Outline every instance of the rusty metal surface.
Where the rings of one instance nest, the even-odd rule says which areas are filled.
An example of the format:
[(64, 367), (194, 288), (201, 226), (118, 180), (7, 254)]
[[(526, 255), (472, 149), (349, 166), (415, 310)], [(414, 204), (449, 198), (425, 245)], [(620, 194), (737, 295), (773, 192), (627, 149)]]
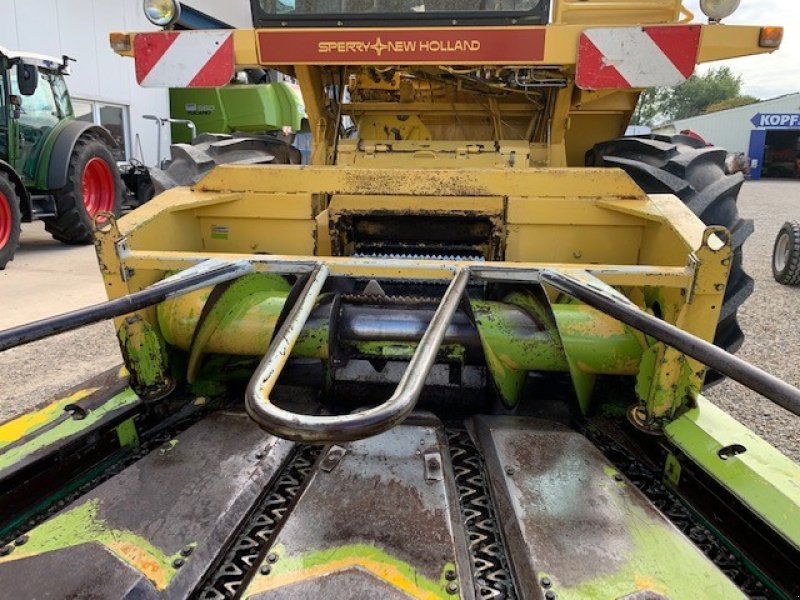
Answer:
[[(100, 546), (91, 545), (84, 547), (74, 547), (61, 550), (53, 555), (48, 554), (38, 555), (0, 569), (4, 598), (32, 598), (55, 599), (69, 598), (93, 600), (119, 598), (148, 600), (157, 597), (152, 587), (136, 569), (122, 563)], [(56, 562), (62, 566), (57, 568)]]
[[(347, 452), (336, 451), (337, 461), (326, 461), (326, 454), (273, 543), (268, 555), (244, 594), (244, 598), (320, 598), (333, 599), (401, 597), (451, 598), (461, 593), (463, 598), (474, 598), (451, 466), (447, 454), (447, 443), (441, 423), (436, 418), (412, 416), (405, 424), (373, 438), (341, 445)], [(440, 468), (443, 476), (431, 476)]]
[(542, 598), (546, 591), (552, 591), (559, 598), (618, 598), (641, 592), (657, 593), (668, 598), (741, 598), (741, 592), (646, 500), (644, 496), (608, 463), (596, 447), (580, 434), (555, 423), (533, 419), (504, 417), (477, 417), (474, 421), (477, 436), (486, 458), (488, 471), (522, 596), (526, 598)]
[[(202, 421), (29, 533), (24, 544), (16, 545), (0, 559), (0, 577), (5, 597), (26, 598), (94, 597), (183, 598), (190, 594), (226, 547), (228, 541), (273, 478), (293, 447), (292, 443), (267, 436), (243, 414), (217, 413)], [(85, 563), (85, 556), (93, 556), (95, 568), (75, 567)]]

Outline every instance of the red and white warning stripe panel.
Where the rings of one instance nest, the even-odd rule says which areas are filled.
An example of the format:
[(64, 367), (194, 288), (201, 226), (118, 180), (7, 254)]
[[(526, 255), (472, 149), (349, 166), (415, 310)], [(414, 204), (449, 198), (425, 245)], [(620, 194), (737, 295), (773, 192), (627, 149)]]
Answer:
[(587, 29), (580, 37), (578, 53), (576, 83), (579, 88), (588, 90), (641, 88), (674, 86), (682, 83), (692, 75), (696, 66), (702, 28), (696, 25), (683, 26), (664, 26)]
[(182, 32), (164, 31), (136, 35), (134, 42), (134, 52), (137, 81), (142, 87), (219, 87), (228, 84), (235, 75), (235, 62), (233, 38), (233, 31), (186, 31)]

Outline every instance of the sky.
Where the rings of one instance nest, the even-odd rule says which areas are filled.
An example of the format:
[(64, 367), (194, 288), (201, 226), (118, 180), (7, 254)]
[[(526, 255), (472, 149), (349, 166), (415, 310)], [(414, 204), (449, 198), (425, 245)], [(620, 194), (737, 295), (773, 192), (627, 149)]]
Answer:
[[(743, 77), (742, 94), (748, 94), (761, 99), (767, 99), (790, 93), (800, 92), (800, 2), (796, 0), (742, 0), (738, 10), (723, 22), (731, 24), (764, 25), (781, 25), (785, 27), (784, 41), (780, 49), (774, 53), (741, 58), (702, 65), (698, 68), (698, 73), (702, 73), (712, 67), (724, 64)], [(706, 20), (699, 7), (699, 0), (685, 0), (684, 5), (695, 14), (695, 20), (701, 22)]]

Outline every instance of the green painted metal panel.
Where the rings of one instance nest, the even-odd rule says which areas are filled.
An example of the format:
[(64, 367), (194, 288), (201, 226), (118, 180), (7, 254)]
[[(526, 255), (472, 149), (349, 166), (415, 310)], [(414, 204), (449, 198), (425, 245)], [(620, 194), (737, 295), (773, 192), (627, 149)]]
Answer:
[(50, 165), (50, 161), (55, 144), (60, 132), (76, 119), (71, 118), (60, 120), (48, 134), (47, 138), (43, 144), (36, 163), (35, 175), (32, 181), (26, 181), (26, 185), (29, 185), (35, 189), (45, 190), (48, 189), (48, 176)]
[(61, 440), (75, 435), (122, 409), (141, 402), (139, 398), (129, 387), (89, 413), (83, 419), (77, 420), (70, 418), (60, 420), (57, 424), (22, 444), (11, 446), (0, 454), (0, 470), (7, 468), (28, 456)]
[[(667, 425), (664, 430), (669, 440), (710, 475), (731, 491), (735, 496), (768, 523), (795, 547), (800, 549), (800, 466), (702, 396), (698, 396), (695, 407)], [(741, 444), (747, 451), (725, 459), (720, 457), (719, 450), (735, 444)]]
[[(171, 89), (170, 94), (170, 113), (173, 118), (190, 120), (195, 123), (198, 133), (231, 133), (235, 132), (258, 133), (281, 130), (285, 126), (289, 126), (296, 132), (304, 129), (305, 109), (299, 96), (288, 83), (274, 83), (265, 85), (232, 85), (224, 88), (208, 89)], [(174, 125), (172, 129), (172, 138), (175, 143), (190, 143), (191, 139), (190, 129), (182, 125)]]

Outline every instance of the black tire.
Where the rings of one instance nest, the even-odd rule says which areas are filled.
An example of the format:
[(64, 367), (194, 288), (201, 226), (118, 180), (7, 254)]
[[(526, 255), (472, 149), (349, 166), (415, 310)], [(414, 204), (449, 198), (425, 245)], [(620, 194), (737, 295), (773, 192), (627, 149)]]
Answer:
[[(755, 284), (743, 269), (743, 246), (754, 230), (753, 221), (740, 218), (737, 205), (738, 196), (744, 181), (743, 174), (725, 175), (726, 150), (714, 147), (707, 147), (696, 139), (681, 135), (671, 136), (654, 136), (622, 138), (599, 144), (587, 153), (587, 166), (622, 168), (648, 194), (664, 193), (673, 194), (679, 198), (707, 225), (724, 226), (729, 230), (734, 252), (730, 275), (714, 344), (732, 353), (738, 351), (744, 340), (744, 335), (738, 323), (737, 314), (740, 307), (752, 293)], [(719, 380), (719, 374), (710, 373), (707, 382)]]
[(164, 169), (152, 169), (150, 173), (157, 195), (178, 186), (192, 186), (198, 182), (217, 165), (228, 164), (252, 165), (259, 164), (301, 164), (302, 158), (300, 151), (283, 141), (271, 136), (239, 136), (223, 134), (201, 134), (195, 138), (191, 144), (174, 144), (171, 149), (172, 158)]
[(141, 182), (136, 192), (136, 197), (137, 207), (147, 203), (155, 196), (155, 188), (152, 180), (148, 178)]
[(96, 158), (106, 164), (114, 187), (113, 196), (101, 210), (109, 209), (116, 216), (120, 216), (125, 189), (115, 160), (108, 146), (100, 139), (91, 135), (85, 135), (78, 140), (70, 158), (66, 187), (54, 192), (56, 203), (56, 216), (44, 220), (46, 229), (54, 239), (67, 244), (88, 244), (93, 242), (93, 216), (89, 211), (84, 201), (84, 191), (83, 182), (87, 165)]
[(19, 197), (15, 187), (4, 173), (0, 173), (0, 245), (0, 270), (4, 270), (6, 266), (13, 258), (19, 243), (22, 220)]
[(789, 221), (783, 225), (776, 239), (773, 252), (772, 267), (774, 277), (779, 283), (789, 286), (800, 286), (800, 221)]

